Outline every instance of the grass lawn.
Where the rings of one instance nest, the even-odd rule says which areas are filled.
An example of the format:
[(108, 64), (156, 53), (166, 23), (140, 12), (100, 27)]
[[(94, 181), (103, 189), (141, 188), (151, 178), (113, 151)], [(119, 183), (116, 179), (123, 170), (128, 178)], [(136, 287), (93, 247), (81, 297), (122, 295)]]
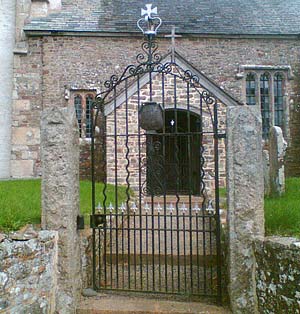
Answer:
[(272, 235), (295, 236), (300, 237), (300, 178), (287, 178), (286, 183), (286, 190), (285, 194), (281, 197), (265, 197), (265, 221), (266, 231), (267, 235)]
[[(0, 181), (0, 230), (5, 232), (18, 229), (28, 223), (39, 224), (41, 216), (41, 180), (22, 180)], [(91, 213), (91, 182), (87, 181), (80, 181), (80, 203), (81, 213), (87, 216)], [(107, 205), (111, 202), (114, 204), (114, 186), (108, 184), (106, 193), (107, 195)], [(119, 187), (118, 191), (119, 203), (126, 200), (126, 187)], [(96, 187), (97, 203), (103, 199), (102, 192), (103, 184), (97, 183)], [(86, 225), (90, 222), (86, 219)]]
[[(13, 180), (11, 181), (0, 181), (0, 230), (5, 232), (12, 230), (16, 230), (28, 223), (40, 224), (41, 208), (40, 200), (41, 196), (41, 180)], [(274, 235), (295, 236), (300, 237), (300, 178), (288, 178), (286, 181), (286, 193), (281, 197), (267, 197), (265, 200), (265, 221), (267, 235)], [(91, 182), (85, 181), (80, 181), (80, 203), (81, 213), (86, 216), (86, 224), (89, 223), (87, 217), (91, 211)], [(114, 205), (114, 186), (108, 184), (107, 191), (107, 206), (111, 201)], [(118, 191), (119, 203), (126, 200), (126, 187), (119, 187)], [(102, 191), (103, 185), (99, 182), (96, 186), (97, 203), (103, 199)], [(222, 197), (226, 196), (226, 190), (222, 189), (220, 193)]]

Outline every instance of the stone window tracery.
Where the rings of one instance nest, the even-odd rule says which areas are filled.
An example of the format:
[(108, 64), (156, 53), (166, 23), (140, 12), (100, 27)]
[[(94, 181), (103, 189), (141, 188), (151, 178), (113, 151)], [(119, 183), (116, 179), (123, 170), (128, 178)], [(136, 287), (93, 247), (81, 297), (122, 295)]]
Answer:
[(262, 127), (263, 139), (268, 139), (269, 131), (270, 127), (275, 125), (281, 127), (284, 133), (286, 133), (287, 121), (285, 121), (285, 91), (286, 73), (273, 71), (256, 71), (256, 74), (252, 71), (246, 74), (245, 84), (246, 100), (247, 105), (259, 105), (261, 109), (262, 121)]
[(87, 92), (79, 91), (73, 94), (73, 102), (75, 109), (77, 121), (78, 122), (79, 132), (80, 138), (85, 139), (90, 139), (92, 134), (92, 104), (95, 97), (94, 93), (92, 92)]
[(246, 78), (246, 103), (249, 105), (255, 105), (256, 103), (256, 81), (255, 74), (249, 72)]

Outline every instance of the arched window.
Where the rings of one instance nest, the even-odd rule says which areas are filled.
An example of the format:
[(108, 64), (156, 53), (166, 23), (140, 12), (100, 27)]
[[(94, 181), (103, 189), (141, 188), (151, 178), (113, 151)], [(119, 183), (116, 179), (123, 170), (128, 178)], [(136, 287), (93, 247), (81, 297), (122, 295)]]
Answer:
[(86, 98), (86, 138), (91, 138), (92, 126), (92, 118), (91, 113), (92, 115), (92, 109), (93, 97), (90, 95), (89, 94)]
[(268, 138), (269, 131), (270, 125), (270, 82), (270, 78), (268, 73), (265, 73), (261, 75), (260, 80), (260, 98), (261, 104), (262, 124), (262, 129), (263, 137), (264, 139)]
[(276, 73), (274, 77), (274, 122), (275, 126), (279, 126), (279, 127), (283, 128), (283, 78), (282, 74), (278, 73)]
[(255, 105), (256, 103), (256, 81), (255, 76), (253, 73), (249, 73), (246, 78), (246, 101), (247, 105)]
[(78, 122), (80, 136), (81, 138), (82, 130), (82, 97), (80, 95), (76, 95), (74, 98), (74, 104), (76, 113), (76, 117)]
[(76, 112), (76, 116), (78, 123), (79, 128), (80, 138), (85, 138), (90, 139), (92, 135), (92, 106), (95, 96), (93, 95), (95, 95), (93, 91), (85, 90), (79, 90), (81, 91), (76, 91), (76, 94), (75, 94), (73, 99)]

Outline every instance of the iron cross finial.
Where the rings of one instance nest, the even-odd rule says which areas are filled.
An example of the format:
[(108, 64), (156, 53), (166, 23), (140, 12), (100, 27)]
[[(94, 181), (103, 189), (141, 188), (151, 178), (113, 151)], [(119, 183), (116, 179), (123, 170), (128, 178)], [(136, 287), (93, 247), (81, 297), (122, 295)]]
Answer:
[(147, 21), (148, 19), (152, 19), (152, 14), (157, 14), (157, 7), (153, 8), (152, 9), (152, 4), (146, 4), (146, 11), (145, 9), (141, 9), (141, 16), (143, 17), (145, 14), (145, 20)]
[(143, 32), (143, 34), (148, 36), (149, 38), (152, 37), (156, 36), (158, 30), (162, 23), (162, 22), (158, 15), (157, 14), (158, 12), (157, 7), (153, 8), (152, 9), (152, 4), (146, 4), (146, 9), (141, 9), (141, 14), (142, 18), (141, 18), (137, 21), (137, 25), (139, 29)]
[(172, 41), (171, 48), (171, 61), (174, 62), (175, 60), (175, 39), (178, 38), (182, 37), (181, 35), (177, 35), (176, 32), (176, 28), (178, 28), (174, 25), (172, 25), (171, 34), (169, 35), (165, 35), (166, 38), (171, 38), (171, 43)]

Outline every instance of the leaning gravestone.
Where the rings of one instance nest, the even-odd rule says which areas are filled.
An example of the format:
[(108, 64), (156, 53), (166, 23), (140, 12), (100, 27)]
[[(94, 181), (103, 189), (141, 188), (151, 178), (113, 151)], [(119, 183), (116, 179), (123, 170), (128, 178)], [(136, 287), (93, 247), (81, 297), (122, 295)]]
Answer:
[(267, 150), (263, 150), (263, 162), (264, 180), (264, 194), (266, 195), (270, 195), (270, 168), (269, 151)]
[(277, 126), (273, 126), (270, 130), (269, 136), (270, 168), (270, 194), (279, 196), (283, 194), (285, 190), (285, 185), (284, 164), (284, 158), (287, 145), (286, 141), (284, 140), (283, 135), (281, 128)]

